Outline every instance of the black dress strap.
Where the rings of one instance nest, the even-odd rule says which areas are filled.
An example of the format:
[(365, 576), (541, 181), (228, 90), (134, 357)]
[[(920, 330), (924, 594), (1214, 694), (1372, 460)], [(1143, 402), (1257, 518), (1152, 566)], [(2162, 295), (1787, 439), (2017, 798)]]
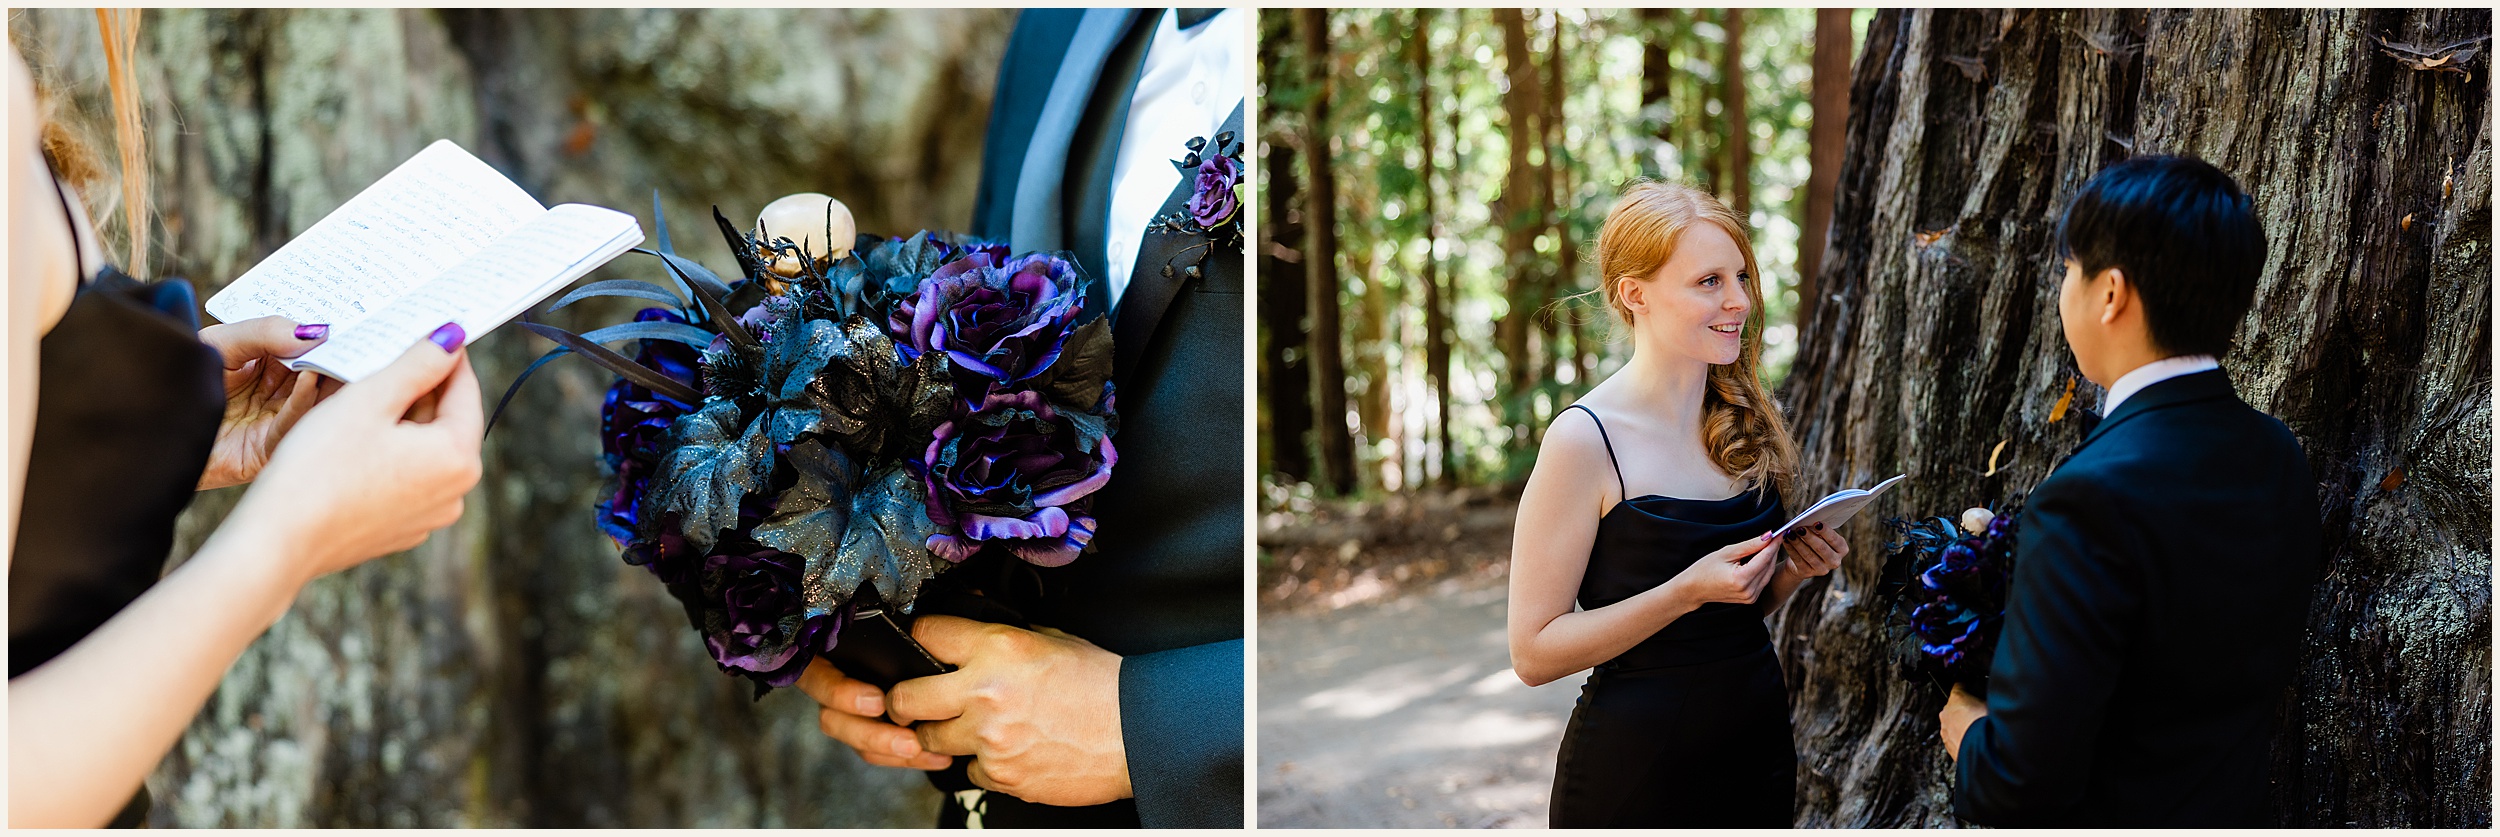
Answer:
[(1630, 496), (1622, 476), (1619, 463), (1612, 448), (1610, 439), (1596, 413), (1584, 405), (1575, 403), (1564, 409), (1578, 409), (1589, 415), (1601, 434), (1601, 442), (1605, 445), (1610, 463), (1618, 480), (1618, 486), (1624, 500), (1629, 500)]
[(78, 284), (82, 286), (89, 280), (90, 274), (85, 266), (82, 242), (77, 234), (78, 214), (73, 210), (70, 202), (66, 195), (66, 190), (57, 172), (53, 170), (50, 158), (46, 156), (47, 173), (51, 179), (57, 199), (64, 215), (64, 221), (71, 239), (70, 243), (77, 272), (75, 277)]

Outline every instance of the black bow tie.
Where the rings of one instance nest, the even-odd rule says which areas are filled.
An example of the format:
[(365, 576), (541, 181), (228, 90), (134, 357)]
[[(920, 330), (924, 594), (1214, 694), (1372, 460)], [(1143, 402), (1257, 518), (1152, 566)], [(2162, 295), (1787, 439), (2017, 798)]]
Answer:
[(1221, 9), (1196, 9), (1185, 8), (1176, 10), (1178, 29), (1187, 30), (1205, 22), (1223, 10)]

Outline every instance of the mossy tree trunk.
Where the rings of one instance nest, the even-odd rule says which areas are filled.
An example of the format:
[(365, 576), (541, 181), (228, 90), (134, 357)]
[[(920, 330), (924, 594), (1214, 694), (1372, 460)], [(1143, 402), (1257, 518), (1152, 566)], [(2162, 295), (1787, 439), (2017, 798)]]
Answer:
[[(679, 607), (645, 571), (625, 565), (590, 519), (600, 480), (596, 417), (609, 375), (566, 360), (542, 370), (485, 441), (485, 475), (462, 521), (410, 553), (385, 557), (310, 585), (287, 616), (246, 652), (150, 783), (154, 826), (905, 826), (930, 824), (938, 799), (919, 774), (868, 766), (817, 730), (813, 703), (794, 691), (753, 700), (745, 682), (717, 673)], [(821, 190), (849, 202), (866, 232), (966, 226), (995, 73), (1014, 13), (850, 10), (653, 11), (149, 10), (138, 60), (150, 104), (163, 274), (189, 276), (207, 296), (435, 138), (454, 139), (547, 202), (587, 201), (648, 218), (654, 189), (665, 199), (680, 250), (716, 266), (730, 263), (708, 217), (713, 203), (741, 223), (778, 194)], [(36, 71), (90, 113), (104, 113), (95, 18), (84, 10), (17, 11), (10, 32)], [(548, 343), (506, 328), (471, 347), (490, 400)], [(240, 494), (231, 490), (203, 495), (185, 516), (177, 560), (207, 537)], [(630, 318), (631, 306), (585, 303), (550, 318), (575, 329)], [(629, 255), (589, 278), (657, 278), (653, 262)]]
[[(2489, 10), (1884, 11), (1874, 20), (1853, 75), (1846, 155), (1817, 305), (1783, 396), (1804, 453), (1806, 493), (1869, 483), (1900, 471), (1912, 479), (1870, 516), (1952, 511), (2033, 487), (2084, 434), (2076, 415), (2050, 421), (2075, 369), (2057, 321), (2053, 227), (2066, 198), (2101, 166), (2132, 153), (2188, 153), (2218, 164), (2253, 193), (2271, 248), (2254, 307), (2223, 364), (2246, 401), (2286, 422), (2301, 440), (2318, 484), (2329, 572), (2315, 592), (2300, 672), (2274, 741), (2276, 814), (2281, 825), (2490, 827), (2491, 171), (2489, 60), (2479, 55), (2450, 70), (2413, 56), (2492, 34)], [(1882, 530), (1858, 524), (1844, 571), (1804, 588), (1776, 618), (1797, 725), (1802, 826), (1951, 824), (1949, 765), (1935, 734), (1941, 694), (1900, 681), (1887, 666), (1876, 585)], [(2082, 381), (2072, 408), (2097, 412), (2103, 393)], [(1992, 448), (2003, 442), (2000, 468), (1988, 476)]]

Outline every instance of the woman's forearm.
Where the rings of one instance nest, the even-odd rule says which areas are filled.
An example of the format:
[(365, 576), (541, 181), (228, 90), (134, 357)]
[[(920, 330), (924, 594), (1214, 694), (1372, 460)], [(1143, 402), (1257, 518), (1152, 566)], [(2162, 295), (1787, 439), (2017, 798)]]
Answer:
[(231, 518), (193, 557), (65, 653), (9, 682), (9, 826), (14, 827), (101, 826), (120, 810), (185, 729), (242, 651), (285, 613), (304, 581), (290, 574), (289, 563), (267, 559), (288, 546)]
[(1698, 608), (1701, 603), (1685, 595), (1682, 587), (1672, 580), (1617, 603), (1592, 610), (1566, 612), (1544, 624), (1514, 656), (1520, 677), (1531, 685), (1540, 685), (1593, 667), (1622, 654), (1667, 625)]

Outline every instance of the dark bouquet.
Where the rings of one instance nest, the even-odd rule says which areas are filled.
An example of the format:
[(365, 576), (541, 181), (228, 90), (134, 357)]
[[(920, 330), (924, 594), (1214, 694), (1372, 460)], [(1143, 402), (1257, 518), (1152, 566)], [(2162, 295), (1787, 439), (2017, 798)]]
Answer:
[[(984, 550), (999, 550), (1036, 565), (1063, 566), (1086, 550), (1096, 528), (1089, 506), (1117, 462), (1108, 321), (1086, 310), (1086, 279), (1062, 253), (1013, 254), (1005, 247), (932, 231), (897, 239), (851, 234), (848, 210), (823, 195), (800, 195), (778, 202), (746, 233), (714, 211), (716, 223), (739, 262), (740, 278), (728, 282), (674, 251), (655, 197), (656, 251), (671, 283), (615, 280), (592, 283), (560, 298), (549, 310), (597, 296), (620, 296), (655, 301), (628, 323), (576, 334), (525, 319), (526, 327), (561, 344), (528, 370), (566, 353), (586, 356), (618, 374), (601, 411), (601, 446), (611, 474), (595, 510), (599, 526), (622, 547), (625, 562), (647, 568), (680, 600), (720, 668), (755, 681), (758, 694), (792, 684), (809, 662), (833, 649), (850, 617), (876, 609), (909, 613), (924, 582)], [(822, 215), (822, 224), (792, 224), (784, 207), (794, 200)], [(602, 345), (629, 340), (630, 357)]]
[(2013, 569), (2021, 499), (2017, 498), (2000, 509), (1972, 508), (1957, 521), (1938, 516), (1912, 521), (1889, 519), (1885, 523), (1899, 539), (1888, 544), (1880, 594), (1890, 604), (1885, 626), (1894, 643), (1894, 658), (1903, 679), (1947, 686), (1958, 684), (1984, 696), (1989, 669), (2002, 626)]

